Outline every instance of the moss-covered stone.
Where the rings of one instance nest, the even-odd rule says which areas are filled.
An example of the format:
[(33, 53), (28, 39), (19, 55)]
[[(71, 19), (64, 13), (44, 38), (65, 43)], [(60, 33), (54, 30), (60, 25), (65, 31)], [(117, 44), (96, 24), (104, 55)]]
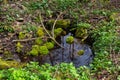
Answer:
[(12, 68), (12, 67), (16, 68), (20, 67), (18, 68), (25, 66), (26, 64), (25, 63), (21, 63), (16, 61), (7, 61), (0, 59), (0, 69)]
[(76, 53), (79, 55), (83, 55), (84, 54), (84, 50), (80, 50)]
[(74, 37), (73, 36), (69, 36), (66, 38), (66, 42), (70, 44), (72, 44), (74, 41)]
[[(64, 28), (65, 29), (69, 27), (70, 25), (70, 20), (68, 19), (60, 19), (62, 20), (57, 20), (56, 24), (55, 25), (56, 28)], [(50, 19), (47, 23), (47, 25), (51, 27), (51, 25), (52, 27), (55, 21), (53, 18), (51, 21)]]

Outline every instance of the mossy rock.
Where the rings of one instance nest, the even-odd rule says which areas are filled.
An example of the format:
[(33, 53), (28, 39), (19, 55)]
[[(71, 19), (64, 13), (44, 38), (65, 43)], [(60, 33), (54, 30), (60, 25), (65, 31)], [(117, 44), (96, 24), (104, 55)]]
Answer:
[[(70, 27), (70, 20), (68, 19), (60, 19), (62, 20), (57, 20), (56, 24), (55, 25), (56, 28), (62, 28), (66, 29), (66, 28)], [(47, 23), (48, 26), (52, 27), (55, 21), (53, 18), (51, 21), (50, 19)]]
[(79, 50), (77, 53), (79, 56), (84, 54), (84, 50)]
[(21, 63), (16, 61), (7, 61), (0, 59), (0, 69), (13, 68), (11, 67), (18, 68), (26, 66), (26, 64), (25, 63)]
[(74, 37), (73, 36), (69, 36), (66, 38), (66, 42), (69, 44), (72, 44), (74, 41)]

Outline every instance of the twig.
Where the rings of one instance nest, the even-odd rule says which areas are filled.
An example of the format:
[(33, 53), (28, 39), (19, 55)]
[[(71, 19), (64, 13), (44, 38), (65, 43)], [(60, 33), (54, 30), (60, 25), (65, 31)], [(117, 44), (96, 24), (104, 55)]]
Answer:
[(48, 35), (56, 44), (62, 48), (65, 48), (59, 44), (52, 35), (48, 32), (43, 23), (41, 14), (41, 12), (39, 16), (41, 24), (43, 28)]
[(54, 29), (57, 21), (63, 13), (61, 12), (57, 17), (55, 21), (54, 22), (52, 29), (52, 35), (54, 38)]
[(38, 38), (28, 38), (30, 39), (26, 39), (18, 40), (14, 40), (11, 42), (22, 42), (29, 41), (37, 39)]

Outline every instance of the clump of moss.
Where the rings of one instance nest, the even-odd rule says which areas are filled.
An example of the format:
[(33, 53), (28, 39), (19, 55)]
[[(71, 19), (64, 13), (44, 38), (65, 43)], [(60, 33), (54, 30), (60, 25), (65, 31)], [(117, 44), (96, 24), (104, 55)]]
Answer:
[(84, 54), (84, 50), (80, 50), (76, 53), (79, 55), (83, 55)]
[(16, 51), (19, 53), (22, 51), (23, 45), (19, 42), (17, 42), (16, 47)]
[(59, 34), (60, 36), (63, 30), (62, 28), (58, 28), (54, 30), (55, 37), (59, 36)]
[[(70, 25), (70, 20), (68, 19), (64, 19), (60, 20), (57, 20), (55, 27), (60, 28), (64, 28), (65, 29), (69, 27)], [(49, 20), (47, 24), (50, 26), (54, 26), (53, 25), (55, 21), (54, 19), (50, 20)]]
[(43, 43), (42, 39), (41, 38), (37, 38), (35, 41), (36, 44), (39, 45)]
[(40, 37), (44, 36), (44, 33), (43, 28), (38, 28), (37, 32), (35, 33)]
[(43, 45), (47, 47), (47, 49), (51, 49), (54, 48), (54, 44), (52, 42), (48, 42)]
[(33, 44), (32, 49), (29, 54), (34, 56), (38, 56), (39, 52), (39, 46), (38, 45), (34, 45)]
[(73, 36), (69, 36), (66, 38), (66, 42), (70, 44), (72, 44), (74, 41), (74, 37)]
[(19, 32), (19, 34), (18, 38), (20, 39), (24, 39), (26, 36), (24, 32)]
[(88, 29), (90, 29), (91, 25), (89, 23), (85, 23), (81, 22), (82, 23), (78, 23), (77, 28), (75, 34), (75, 36), (81, 38), (83, 42), (86, 38), (87, 38), (89, 34), (88, 33)]
[(46, 46), (40, 46), (39, 50), (41, 55), (45, 55), (49, 53), (49, 51)]

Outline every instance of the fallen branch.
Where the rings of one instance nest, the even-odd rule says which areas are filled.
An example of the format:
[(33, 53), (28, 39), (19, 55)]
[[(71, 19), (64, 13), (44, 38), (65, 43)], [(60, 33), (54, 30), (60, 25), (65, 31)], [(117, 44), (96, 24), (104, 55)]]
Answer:
[(54, 22), (52, 29), (52, 35), (54, 38), (54, 29), (57, 21), (63, 13), (61, 12), (57, 17), (55, 21)]
[[(62, 48), (65, 48), (59, 44), (55, 39), (54, 36), (49, 33), (45, 27), (43, 23), (41, 14), (41, 12), (39, 16), (41, 24), (43, 28), (48, 35), (56, 44)], [(54, 22), (54, 26), (52, 27), (54, 27), (56, 22)], [(57, 19), (56, 20), (57, 22)], [(53, 29), (54, 31), (54, 28)]]

